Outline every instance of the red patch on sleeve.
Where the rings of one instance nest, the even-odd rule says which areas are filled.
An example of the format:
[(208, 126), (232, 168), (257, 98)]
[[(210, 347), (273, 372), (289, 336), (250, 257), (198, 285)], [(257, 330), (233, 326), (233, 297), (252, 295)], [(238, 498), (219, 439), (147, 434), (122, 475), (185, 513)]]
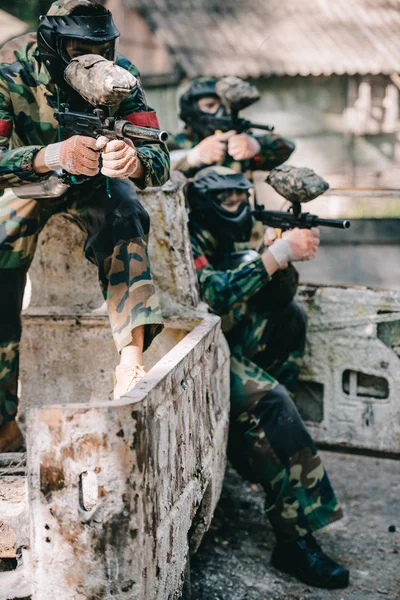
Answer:
[(255, 164), (256, 168), (260, 168), (262, 167), (262, 163), (261, 156), (259, 155), (255, 155), (253, 158), (253, 160)]
[(160, 128), (157, 116), (155, 112), (152, 112), (137, 112), (129, 114), (124, 116), (124, 119), (130, 121), (133, 125), (157, 128), (158, 129)]
[(0, 135), (9, 138), (11, 134), (13, 126), (12, 122), (4, 120), (0, 120)]
[(203, 256), (198, 256), (194, 261), (194, 263), (196, 270), (200, 270), (209, 264), (208, 260)]

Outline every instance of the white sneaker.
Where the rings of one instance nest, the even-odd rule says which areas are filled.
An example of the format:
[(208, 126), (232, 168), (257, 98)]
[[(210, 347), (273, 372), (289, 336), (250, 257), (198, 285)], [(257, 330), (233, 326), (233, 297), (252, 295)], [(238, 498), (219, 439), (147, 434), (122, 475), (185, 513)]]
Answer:
[(114, 400), (118, 400), (122, 396), (123, 396), (135, 386), (143, 377), (147, 373), (143, 365), (136, 364), (134, 365), (120, 365), (116, 367), (114, 381)]

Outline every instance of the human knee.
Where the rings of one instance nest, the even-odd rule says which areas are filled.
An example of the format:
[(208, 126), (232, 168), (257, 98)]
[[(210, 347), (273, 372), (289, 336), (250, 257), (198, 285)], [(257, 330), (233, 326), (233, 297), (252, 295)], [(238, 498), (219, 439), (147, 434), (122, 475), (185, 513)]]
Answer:
[(255, 412), (260, 416), (270, 419), (271, 418), (280, 419), (282, 415), (286, 420), (290, 421), (294, 416), (298, 419), (298, 412), (294, 403), (283, 385), (277, 385), (276, 387), (266, 393), (259, 402)]
[(116, 202), (113, 210), (109, 217), (112, 229), (114, 244), (123, 241), (128, 241), (135, 238), (144, 238), (148, 235), (150, 226), (150, 219), (149, 215), (143, 206), (142, 206), (132, 185), (128, 181), (116, 181), (111, 193), (116, 195)]

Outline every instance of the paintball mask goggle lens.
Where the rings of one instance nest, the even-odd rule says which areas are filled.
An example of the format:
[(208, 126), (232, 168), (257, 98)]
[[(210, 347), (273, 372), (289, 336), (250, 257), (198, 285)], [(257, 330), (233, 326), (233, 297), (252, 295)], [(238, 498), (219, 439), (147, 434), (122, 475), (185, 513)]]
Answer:
[(246, 204), (249, 200), (250, 195), (248, 190), (235, 189), (231, 189), (220, 192), (215, 194), (215, 199), (217, 203), (223, 208), (230, 211), (234, 211), (238, 209), (240, 205), (246, 202)]
[(77, 38), (64, 38), (62, 41), (62, 51), (64, 60), (67, 62), (76, 57), (88, 54), (94, 54), (99, 55), (111, 61), (115, 61), (116, 55), (116, 47), (117, 41), (116, 39), (102, 43), (97, 44), (92, 42), (85, 41)]
[(197, 100), (197, 106), (200, 111), (208, 114), (212, 114), (212, 115), (216, 114), (221, 105), (220, 99), (216, 96), (207, 96), (201, 98)]

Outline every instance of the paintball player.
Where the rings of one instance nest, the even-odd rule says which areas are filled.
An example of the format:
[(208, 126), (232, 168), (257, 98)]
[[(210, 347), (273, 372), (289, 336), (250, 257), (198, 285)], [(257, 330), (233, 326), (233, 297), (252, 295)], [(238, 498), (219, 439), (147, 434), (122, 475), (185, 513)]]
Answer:
[[(130, 140), (101, 138), (97, 140), (88, 136), (65, 134), (53, 116), (63, 103), (69, 103), (71, 110), (94, 110), (64, 81), (63, 74), (71, 59), (81, 55), (97, 54), (114, 62), (137, 78), (138, 70), (127, 59), (116, 53), (116, 43), (119, 33), (108, 10), (90, 0), (58, 0), (52, 4), (45, 16), (41, 17), (37, 32), (15, 38), (3, 46), (0, 53), (0, 189), (10, 188), (0, 200), (0, 452), (14, 451), (22, 444), (22, 435), (15, 421), (17, 409), (17, 388), (21, 323), (20, 314), (27, 272), (33, 258), (39, 233), (52, 215), (59, 212), (66, 213), (87, 235), (84, 250), (86, 257), (98, 267), (100, 285), (107, 304), (113, 336), (120, 355), (120, 364), (116, 370), (114, 400), (126, 393), (143, 375), (142, 354), (162, 328), (162, 317), (150, 272), (146, 243), (149, 227), (149, 216), (139, 202), (132, 182), (142, 190), (148, 185), (159, 186), (169, 179), (169, 155), (164, 145), (146, 143), (136, 148)], [(26, 184), (41, 183), (59, 168), (77, 180), (87, 179), (78, 185), (72, 185), (59, 198), (20, 199), (17, 192)], [(159, 128), (156, 113), (148, 107), (139, 82), (131, 94), (115, 107), (116, 114), (136, 125)]]
[(231, 168), (237, 172), (242, 172), (258, 170), (270, 170), (286, 161), (292, 153), (295, 146), (291, 140), (270, 132), (260, 136), (245, 132), (239, 133), (233, 130), (222, 132), (218, 131), (211, 119), (207, 123), (201, 122), (203, 116), (222, 117), (228, 115), (227, 109), (221, 101), (216, 89), (219, 80), (213, 77), (202, 77), (192, 81), (188, 89), (180, 98), (180, 118), (185, 122), (185, 129), (169, 142), (171, 153), (171, 168), (181, 171), (188, 177), (193, 177), (197, 171), (207, 165), (218, 164)]
[(277, 539), (271, 561), (274, 567), (295, 577), (309, 585), (330, 589), (347, 587), (350, 572), (326, 556), (311, 533), (341, 518), (342, 512), (314, 443), (291, 398), (295, 389), (305, 345), (306, 316), (293, 299), (297, 284), (296, 273), (291, 263), (315, 258), (319, 243), (318, 229), (292, 229), (274, 242), (253, 235), (255, 223), (250, 210), (249, 195), (252, 185), (245, 175), (220, 166), (214, 166), (202, 169), (188, 185), (187, 196), (190, 209), (189, 225), (195, 265), (202, 297), (214, 312), (222, 317), (222, 327), (231, 351), (231, 407), (228, 458), (242, 476), (263, 486), (266, 496), (266, 513)]

